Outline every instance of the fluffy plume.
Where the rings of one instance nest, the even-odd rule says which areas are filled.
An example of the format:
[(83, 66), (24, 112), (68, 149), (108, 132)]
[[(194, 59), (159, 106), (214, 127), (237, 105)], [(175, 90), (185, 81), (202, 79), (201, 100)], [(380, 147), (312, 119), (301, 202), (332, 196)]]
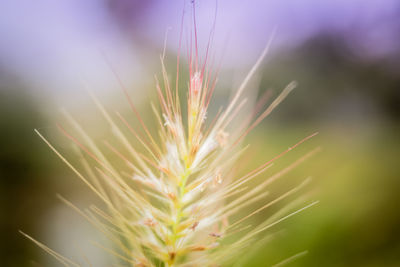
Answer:
[[(295, 193), (307, 183), (309, 179), (259, 208), (252, 211), (252, 204), (264, 198), (268, 194), (266, 187), (317, 151), (313, 150), (289, 166), (266, 179), (262, 179), (256, 187), (248, 188), (249, 182), (261, 175), (278, 159), (292, 149), (315, 135), (310, 135), (242, 177), (235, 177), (233, 166), (246, 150), (239, 147), (246, 135), (267, 116), (295, 88), (295, 83), (290, 83), (274, 101), (263, 111), (255, 111), (256, 116), (245, 118), (244, 127), (228, 127), (244, 106), (243, 91), (268, 51), (268, 44), (226, 107), (215, 118), (207, 119), (209, 104), (216, 84), (217, 74), (212, 72), (209, 66), (208, 53), (202, 62), (198, 55), (196, 26), (193, 27), (194, 45), (188, 49), (189, 61), (189, 71), (187, 97), (179, 97), (179, 55), (175, 87), (173, 90), (164, 63), (164, 55), (161, 56), (163, 85), (156, 83), (160, 108), (153, 106), (159, 129), (158, 136), (149, 130), (133, 104), (126, 89), (122, 86), (133, 112), (143, 129), (135, 129), (119, 114), (113, 118), (94, 96), (94, 101), (109, 124), (114, 134), (129, 154), (125, 155), (107, 142), (104, 145), (132, 170), (126, 177), (72, 118), (67, 117), (80, 135), (76, 137), (66, 131), (62, 126), (58, 126), (59, 130), (85, 153), (92, 163), (84, 161), (88, 174), (83, 174), (65, 158), (38, 132), (37, 133), (47, 144), (105, 204), (106, 210), (93, 207), (87, 212), (80, 211), (65, 199), (67, 204), (75, 209), (114, 243), (114, 248), (106, 250), (123, 263), (132, 266), (213, 266), (227, 262), (244, 251), (247, 245), (259, 239), (269, 228), (302, 210), (316, 204), (314, 202), (297, 211), (287, 214), (285, 209), (259, 225), (249, 226), (248, 219), (259, 212)], [(38, 242), (34, 241), (66, 266), (79, 266), (79, 264), (67, 259)], [(119, 119), (133, 135), (128, 137), (117, 126), (114, 119)], [(136, 138), (146, 151), (142, 153), (132, 145), (131, 138)], [(238, 219), (234, 215), (248, 210), (248, 215)], [(192, 17), (195, 21), (195, 9)], [(182, 105), (183, 98), (187, 103)]]

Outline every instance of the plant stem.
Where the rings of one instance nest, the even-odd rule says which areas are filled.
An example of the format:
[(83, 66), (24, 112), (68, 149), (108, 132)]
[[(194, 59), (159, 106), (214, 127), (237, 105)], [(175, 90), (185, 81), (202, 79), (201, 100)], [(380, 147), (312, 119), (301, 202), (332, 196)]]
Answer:
[(169, 253), (169, 258), (168, 263), (167, 261), (168, 266), (173, 266), (178, 256), (177, 253), (176, 249), (179, 238), (178, 234), (183, 229), (179, 229), (182, 217), (183, 207), (182, 198), (183, 198), (185, 194), (186, 184), (187, 180), (190, 175), (191, 171), (190, 172), (190, 167), (186, 167), (184, 172), (181, 177), (178, 192), (179, 190), (178, 195), (175, 200), (173, 206), (175, 209), (173, 213), (175, 215), (175, 219), (173, 220), (172, 229), (171, 244), (172, 242), (173, 251)]

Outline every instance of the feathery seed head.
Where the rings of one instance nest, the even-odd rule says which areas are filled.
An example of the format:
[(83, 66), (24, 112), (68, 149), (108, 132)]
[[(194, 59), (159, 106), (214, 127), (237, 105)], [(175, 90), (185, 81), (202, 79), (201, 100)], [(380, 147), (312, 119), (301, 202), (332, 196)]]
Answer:
[[(230, 131), (226, 130), (246, 102), (242, 98), (243, 90), (268, 50), (268, 45), (235, 94), (225, 110), (218, 114), (210, 125), (205, 125), (208, 106), (216, 84), (216, 77), (209, 68), (208, 54), (201, 66), (198, 55), (196, 30), (194, 27), (195, 39), (195, 47), (189, 47), (189, 81), (187, 103), (187, 122), (183, 120), (179, 90), (172, 91), (162, 57), (164, 87), (157, 82), (157, 88), (161, 111), (155, 109), (159, 127), (160, 137), (158, 141), (148, 129), (134, 107), (125, 88), (124, 89), (134, 113), (143, 127), (141, 133), (131, 127), (122, 116), (118, 114), (121, 120), (145, 148), (148, 153), (142, 154), (133, 147), (127, 136), (117, 127), (112, 118), (96, 98), (95, 102), (130, 156), (126, 156), (109, 145), (107, 147), (131, 167), (131, 173), (128, 181), (122, 174), (86, 134), (73, 119), (68, 118), (81, 136), (77, 139), (60, 127), (61, 132), (79, 146), (96, 165), (93, 177), (89, 180), (67, 161), (42, 135), (38, 133), (55, 152), (98, 196), (105, 204), (107, 211), (101, 211), (97, 208), (88, 214), (81, 212), (90, 222), (100, 229), (115, 245), (114, 255), (121, 261), (134, 266), (210, 266), (230, 260), (250, 242), (273, 225), (295, 213), (287, 215), (273, 221), (268, 220), (256, 226), (246, 226), (247, 219), (298, 190), (303, 184), (242, 218), (232, 221), (235, 214), (249, 208), (254, 203), (267, 195), (266, 187), (316, 151), (311, 152), (285, 169), (263, 181), (256, 188), (248, 188), (248, 182), (265, 172), (273, 162), (290, 150), (313, 136), (309, 136), (258, 168), (241, 177), (232, 177), (232, 166), (244, 151), (239, 149), (238, 145), (248, 133), (252, 129), (264, 119), (290, 91), (292, 87), (286, 88), (282, 93), (259, 117), (246, 119), (247, 128), (235, 128)], [(230, 244), (224, 244), (224, 238), (237, 236)], [(67, 262), (64, 258), (57, 256), (60, 261)], [(178, 74), (176, 84), (178, 90)]]

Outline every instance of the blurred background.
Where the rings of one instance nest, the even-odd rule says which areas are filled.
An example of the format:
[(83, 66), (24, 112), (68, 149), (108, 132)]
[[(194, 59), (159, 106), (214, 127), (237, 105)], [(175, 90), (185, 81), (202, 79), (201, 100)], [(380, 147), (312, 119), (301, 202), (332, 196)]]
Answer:
[[(286, 176), (276, 185), (276, 189), (292, 186), (298, 180), (312, 175), (314, 181), (304, 192), (321, 201), (317, 206), (291, 218), (272, 230), (279, 236), (255, 251), (244, 266), (269, 266), (306, 249), (308, 254), (287, 266), (400, 266), (400, 161), (400, 2), (396, 0), (263, 0), (246, 1), (234, 0), (218, 0), (215, 33), (212, 50), (217, 61), (222, 60), (220, 79), (213, 105), (219, 107), (239, 84), (255, 61), (276, 28), (270, 52), (250, 86), (250, 90), (259, 89), (258, 95), (269, 89), (276, 95), (293, 79), (300, 84), (293, 94), (247, 138), (246, 143), (250, 143), (251, 166), (255, 166), (277, 154), (312, 132), (319, 131), (319, 135), (282, 159), (276, 167), (284, 166), (315, 147), (321, 146), (323, 151)], [(67, 256), (76, 259), (86, 255), (95, 266), (110, 266), (110, 258), (87, 241), (102, 241), (102, 237), (78, 215), (56, 199), (57, 192), (84, 208), (93, 202), (92, 195), (33, 132), (36, 127), (68, 155), (71, 146), (55, 129), (56, 122), (64, 123), (59, 109), (67, 109), (94, 134), (102, 138), (102, 127), (107, 127), (84, 88), (86, 84), (111, 111), (127, 112), (128, 106), (107, 61), (111, 63), (144, 114), (148, 114), (150, 100), (154, 98), (155, 87), (154, 74), (161, 74), (159, 58), (168, 28), (167, 67), (172, 78), (174, 73), (184, 1), (150, 0), (36, 0), (6, 0), (0, 2), (0, 266), (59, 266), (52, 258), (17, 232), (22, 230)], [(215, 17), (216, 0), (197, 0), (196, 4), (200, 48), (203, 52)], [(256, 219), (262, 220), (271, 211), (266, 211)], [(186, 10), (189, 11), (190, 1), (186, 1)]]

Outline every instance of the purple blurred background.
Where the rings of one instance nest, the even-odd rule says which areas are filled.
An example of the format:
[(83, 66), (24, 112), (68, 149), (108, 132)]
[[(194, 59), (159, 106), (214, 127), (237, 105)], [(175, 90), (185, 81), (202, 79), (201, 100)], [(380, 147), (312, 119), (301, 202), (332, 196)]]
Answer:
[[(251, 85), (259, 85), (260, 94), (271, 87), (275, 94), (292, 80), (298, 80), (299, 86), (268, 121), (269, 125), (261, 125), (252, 138), (261, 145), (255, 148), (264, 158), (284, 149), (296, 139), (315, 130), (321, 131), (319, 142), (327, 152), (316, 160), (316, 167), (306, 168), (301, 175), (315, 174), (322, 179), (318, 181), (322, 208), (301, 221), (288, 226), (293, 232), (287, 240), (269, 247), (268, 253), (260, 253), (249, 266), (259, 266), (269, 260), (272, 264), (300, 249), (310, 249), (310, 255), (295, 266), (400, 266), (399, 219), (398, 203), (400, 143), (400, 0), (252, 0), (197, 0), (195, 4), (201, 52), (205, 47), (217, 12), (213, 50), (217, 60), (224, 54), (221, 79), (216, 92), (215, 103), (221, 105), (255, 61), (276, 29), (271, 51)], [(91, 227), (82, 223), (80, 217), (55, 200), (55, 193), (65, 194), (84, 207), (93, 202), (81, 184), (32, 132), (36, 127), (58, 142), (52, 133), (59, 108), (65, 107), (88, 122), (85, 126), (96, 125), (91, 119), (93, 104), (89, 104), (85, 84), (99, 96), (111, 109), (123, 109), (121, 91), (105, 59), (110, 61), (142, 110), (148, 103), (141, 100), (151, 98), (154, 91), (154, 74), (160, 72), (159, 56), (162, 52), (165, 36), (168, 28), (167, 65), (175, 64), (182, 14), (186, 10), (184, 28), (189, 28), (191, 1), (150, 0), (2, 0), (0, 4), (0, 239), (0, 266), (35, 266), (36, 261), (52, 266), (56, 263), (17, 232), (21, 228), (67, 256), (74, 257), (83, 251), (89, 255), (95, 266), (109, 266), (107, 257), (82, 241), (88, 239), (100, 240)], [(62, 150), (69, 146), (60, 140)], [(175, 68), (169, 68), (173, 77)], [(182, 56), (187, 55), (184, 47)]]
[[(158, 63), (156, 55), (149, 62), (146, 52), (157, 54), (161, 52), (166, 29), (170, 28), (168, 46), (173, 52), (177, 50), (179, 32), (184, 1), (90, 0), (86, 1), (72, 0), (51, 1), (47, 0), (30, 1), (26, 0), (2, 1), (0, 12), (0, 66), (3, 71), (14, 73), (28, 82), (38, 90), (47, 90), (51, 97), (75, 99), (79, 93), (82, 79), (88, 80), (97, 90), (106, 90), (113, 87), (113, 78), (105, 64), (101, 52), (105, 53), (118, 68), (119, 73), (125, 81), (133, 83), (145, 75), (152, 77), (154, 70), (153, 65)], [(284, 1), (275, 0), (267, 1), (257, 0), (252, 2), (236, 0), (196, 1), (200, 40), (206, 40), (213, 21), (216, 6), (218, 6), (215, 45), (216, 54), (221, 52), (227, 45), (228, 55), (224, 61), (224, 67), (236, 69), (245, 68), (252, 64), (270, 37), (274, 28), (277, 30), (272, 52), (295, 48), (317, 35), (328, 33), (344, 40), (349, 49), (358, 56), (366, 60), (396, 56), (398, 59), (400, 36), (400, 3), (396, 0), (347, 0), (323, 1), (314, 0)], [(186, 9), (190, 9), (190, 3), (186, 3)]]

